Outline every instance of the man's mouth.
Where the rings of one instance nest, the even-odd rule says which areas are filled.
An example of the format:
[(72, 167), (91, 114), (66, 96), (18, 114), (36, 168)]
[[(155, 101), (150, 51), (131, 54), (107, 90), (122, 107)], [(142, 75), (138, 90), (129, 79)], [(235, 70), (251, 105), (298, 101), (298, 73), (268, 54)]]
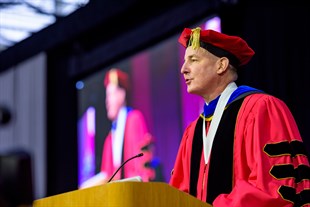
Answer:
[(191, 80), (191, 79), (186, 78), (185, 81), (186, 84), (190, 84)]

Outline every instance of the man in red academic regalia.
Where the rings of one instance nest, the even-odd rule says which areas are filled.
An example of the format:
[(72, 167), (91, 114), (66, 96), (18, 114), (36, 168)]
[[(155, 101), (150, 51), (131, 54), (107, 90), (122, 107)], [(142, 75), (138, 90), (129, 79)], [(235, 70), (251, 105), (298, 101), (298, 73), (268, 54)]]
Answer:
[(217, 207), (281, 207), (310, 206), (310, 178), (309, 159), (297, 126), (290, 111), (283, 101), (262, 91), (246, 86), (238, 86), (234, 83), (238, 77), (238, 68), (248, 63), (255, 53), (241, 37), (226, 35), (212, 30), (190, 29), (185, 27), (178, 41), (186, 48), (183, 65), (181, 69), (189, 93), (201, 96), (205, 100), (204, 112), (185, 129), (170, 180), (171, 185)]
[(113, 180), (117, 180), (125, 178), (129, 178), (137, 176), (141, 177), (142, 181), (149, 181), (155, 177), (154, 169), (147, 165), (152, 161), (153, 153), (152, 145), (154, 140), (148, 130), (143, 114), (138, 110), (127, 106), (127, 95), (130, 88), (128, 75), (119, 69), (113, 68), (106, 73), (104, 80), (104, 85), (106, 89), (106, 102), (107, 116), (112, 122), (112, 128), (105, 140), (103, 150), (102, 157), (101, 172), (89, 180), (82, 184), (82, 188), (88, 187), (104, 183), (108, 181), (121, 165), (125, 161), (142, 152), (144, 155), (131, 160), (123, 166), (113, 178)]

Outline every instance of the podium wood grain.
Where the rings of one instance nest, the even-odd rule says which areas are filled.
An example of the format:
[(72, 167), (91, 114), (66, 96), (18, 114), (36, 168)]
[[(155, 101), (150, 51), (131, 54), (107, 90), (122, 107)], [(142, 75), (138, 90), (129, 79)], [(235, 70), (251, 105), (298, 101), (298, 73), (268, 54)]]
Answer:
[(210, 207), (212, 206), (199, 200), (194, 197), (175, 188), (163, 182), (116, 182), (114, 183), (109, 183), (102, 185), (73, 191), (40, 199), (34, 201), (33, 207)]

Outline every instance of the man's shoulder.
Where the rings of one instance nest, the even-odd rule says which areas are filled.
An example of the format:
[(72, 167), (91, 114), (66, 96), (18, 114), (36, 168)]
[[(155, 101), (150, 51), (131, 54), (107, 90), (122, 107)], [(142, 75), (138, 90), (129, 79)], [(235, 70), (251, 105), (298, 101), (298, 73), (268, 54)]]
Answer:
[(241, 111), (245, 110), (246, 111), (253, 111), (255, 108), (255, 111), (263, 108), (267, 110), (267, 108), (272, 109), (278, 108), (285, 109), (283, 108), (288, 108), (284, 101), (277, 97), (276, 96), (264, 93), (254, 93), (256, 94), (251, 94), (245, 97), (241, 107)]
[(132, 108), (130, 108), (130, 111), (129, 109), (127, 113), (129, 117), (130, 114), (131, 116), (136, 115), (142, 115), (142, 112), (140, 110)]
[(252, 93), (254, 94), (249, 94), (246, 98), (245, 96), (245, 101), (254, 103), (261, 102), (267, 102), (265, 101), (272, 102), (283, 102), (282, 100), (277, 97), (276, 96), (265, 93)]
[(144, 120), (144, 116), (142, 112), (140, 110), (136, 109), (133, 109), (133, 108), (127, 112), (127, 119), (138, 120)]

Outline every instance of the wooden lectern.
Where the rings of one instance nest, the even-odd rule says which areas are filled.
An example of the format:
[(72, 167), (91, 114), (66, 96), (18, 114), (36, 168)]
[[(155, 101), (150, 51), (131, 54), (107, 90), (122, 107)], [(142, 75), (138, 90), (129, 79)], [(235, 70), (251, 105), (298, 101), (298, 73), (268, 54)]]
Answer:
[(61, 194), (40, 199), (34, 201), (33, 207), (211, 207), (211, 205), (203, 202), (190, 195), (162, 182), (116, 182), (114, 183), (109, 183), (102, 185), (73, 191)]

